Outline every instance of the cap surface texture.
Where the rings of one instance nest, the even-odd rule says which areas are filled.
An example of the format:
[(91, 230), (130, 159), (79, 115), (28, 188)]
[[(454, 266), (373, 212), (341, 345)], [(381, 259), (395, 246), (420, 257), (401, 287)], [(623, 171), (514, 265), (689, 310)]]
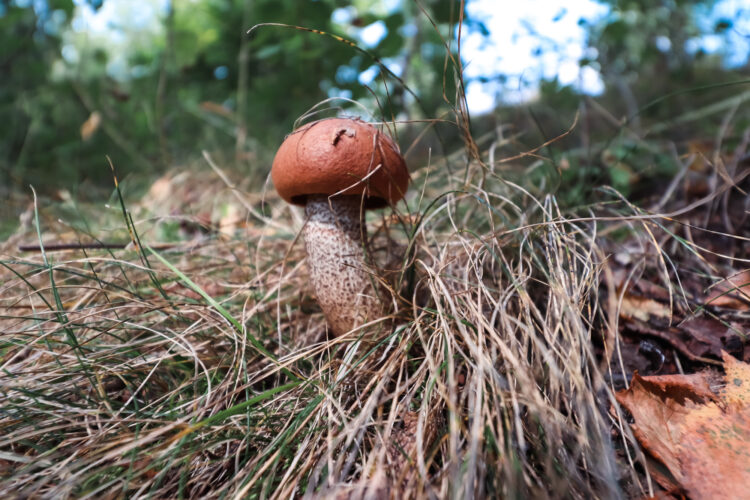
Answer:
[(394, 141), (375, 127), (359, 119), (331, 118), (304, 125), (287, 136), (274, 157), (271, 174), (274, 185), (279, 195), (289, 203), (304, 205), (308, 195), (365, 195), (365, 207), (376, 208), (397, 202), (403, 197), (408, 187), (409, 175), (407, 167)]

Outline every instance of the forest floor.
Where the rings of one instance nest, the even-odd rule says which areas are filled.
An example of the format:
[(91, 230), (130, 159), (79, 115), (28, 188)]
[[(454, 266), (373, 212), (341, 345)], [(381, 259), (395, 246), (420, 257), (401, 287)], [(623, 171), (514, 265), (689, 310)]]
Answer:
[(749, 131), (730, 149), (678, 152), (667, 144), (657, 146), (679, 166), (677, 173), (636, 205), (610, 187), (602, 187), (594, 201), (565, 208), (515, 162), (496, 163), (486, 143), (434, 161), (414, 172), (407, 202), (368, 215), (369, 249), (392, 293), (393, 314), (339, 338), (330, 338), (310, 286), (300, 233), (305, 215), (279, 200), (271, 186), (251, 188), (215, 164), (168, 172), (137, 200), (124, 201), (117, 190), (108, 204), (79, 204), (63, 192), (57, 201), (26, 196), (20, 227), (0, 245), (0, 497), (123, 497), (382, 498), (390, 494), (445, 498), (459, 496), (530, 498), (703, 497), (747, 485), (750, 339), (750, 182)]

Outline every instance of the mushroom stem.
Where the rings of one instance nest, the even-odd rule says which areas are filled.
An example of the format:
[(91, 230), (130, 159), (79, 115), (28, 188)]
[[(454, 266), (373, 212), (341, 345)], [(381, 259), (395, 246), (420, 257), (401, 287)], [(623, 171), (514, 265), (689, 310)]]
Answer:
[(363, 240), (363, 211), (360, 195), (328, 197), (323, 195), (312, 195), (307, 197), (305, 208), (308, 219), (304, 229), (304, 236), (311, 282), (322, 310), (334, 335), (340, 336), (365, 323), (382, 316), (384, 308), (373, 286), (373, 278), (364, 267), (365, 259)]

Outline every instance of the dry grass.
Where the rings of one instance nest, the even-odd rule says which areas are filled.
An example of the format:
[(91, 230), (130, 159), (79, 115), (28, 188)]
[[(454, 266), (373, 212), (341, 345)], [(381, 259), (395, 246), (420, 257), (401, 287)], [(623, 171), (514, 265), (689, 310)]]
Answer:
[[(28, 226), (0, 248), (0, 497), (138, 498), (143, 497), (322, 498), (397, 497), (610, 498), (653, 493), (625, 423), (607, 412), (614, 402), (611, 365), (618, 351), (617, 294), (609, 271), (610, 251), (599, 234), (619, 225), (630, 225), (634, 244), (652, 248), (647, 263), (677, 282), (664, 260), (667, 218), (645, 214), (615, 197), (578, 215), (561, 211), (554, 196), (533, 196), (529, 188), (506, 181), (472, 155), (459, 152), (467, 167), (452, 174), (439, 162), (416, 171), (407, 205), (369, 217), (373, 255), (388, 269), (395, 310), (391, 318), (335, 339), (327, 339), (324, 320), (311, 295), (299, 233), (303, 217), (270, 194), (247, 194), (227, 188), (214, 173), (163, 179), (139, 205), (130, 207), (140, 241), (150, 241), (183, 210), (167, 203), (196, 195), (189, 205), (193, 215), (176, 217), (182, 231), (194, 231), (189, 242), (152, 252), (143, 247), (18, 255), (16, 244), (35, 240), (33, 211), (27, 215)], [(38, 207), (42, 241), (82, 235), (58, 223), (55, 208)], [(104, 215), (114, 235), (125, 235), (125, 221)], [(706, 250), (679, 240), (687, 254)], [(200, 229), (214, 222), (226, 232)]]

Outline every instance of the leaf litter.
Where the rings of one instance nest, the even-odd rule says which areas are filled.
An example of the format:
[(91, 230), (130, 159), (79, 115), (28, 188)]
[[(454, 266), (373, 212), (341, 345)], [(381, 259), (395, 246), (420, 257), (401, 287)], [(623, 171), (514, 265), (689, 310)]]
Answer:
[[(709, 365), (733, 370), (723, 351), (747, 361), (748, 324), (745, 291), (749, 230), (735, 214), (705, 205), (684, 214), (643, 214), (625, 202), (582, 219), (565, 212), (542, 190), (529, 192), (489, 172), (474, 158), (465, 174), (419, 171), (413, 177), (432, 204), (372, 221), (374, 257), (382, 259), (386, 249), (411, 249), (400, 265), (389, 264), (402, 297), (395, 315), (403, 327), (385, 337), (379, 351), (362, 352), (355, 337), (327, 340), (324, 320), (307, 287), (305, 262), (296, 235), (303, 220), (268, 193), (252, 193), (204, 172), (167, 174), (131, 209), (142, 240), (154, 243), (173, 236), (186, 241), (161, 253), (168, 265), (139, 255), (137, 248), (53, 254), (50, 271), (36, 255), (17, 256), (14, 245), (35, 241), (29, 226), (4, 244), (0, 281), (2, 390), (0, 492), (25, 496), (96, 494), (102, 480), (114, 494), (157, 497), (223, 495), (338, 497), (349, 491), (384, 491), (377, 481), (403, 488), (404, 496), (459, 495), (607, 498), (624, 491), (633, 498), (654, 494), (643, 468), (669, 492), (696, 487), (690, 479), (708, 473), (729, 484), (737, 478), (711, 468), (714, 449), (726, 449), (723, 459), (748, 462), (731, 441), (711, 441), (713, 434), (745, 439), (747, 410), (719, 375), (699, 371)], [(40, 209), (44, 241), (88, 241), (92, 233), (63, 223), (56, 209)], [(607, 413), (608, 402), (632, 397), (637, 430)], [(628, 224), (632, 230), (626, 243), (602, 237), (601, 227)], [(638, 442), (667, 466), (662, 474), (637, 450)], [(107, 220), (113, 240), (127, 236), (120, 224)], [(670, 210), (691, 203), (687, 189)], [(257, 350), (249, 336), (259, 340), (272, 358)], [(68, 329), (76, 333), (76, 344), (65, 340)], [(625, 386), (632, 396), (614, 393)], [(726, 205), (737, 206), (735, 192)], [(457, 190), (444, 197), (446, 185)]]
[(723, 353), (724, 376), (712, 370), (688, 375), (647, 376), (634, 375), (630, 388), (616, 393), (617, 401), (632, 415), (634, 422), (631, 427), (640, 444), (669, 470), (671, 477), (655, 474), (656, 479), (666, 490), (674, 490), (676, 486), (682, 487), (691, 498), (748, 498), (750, 481), (750, 365)]

